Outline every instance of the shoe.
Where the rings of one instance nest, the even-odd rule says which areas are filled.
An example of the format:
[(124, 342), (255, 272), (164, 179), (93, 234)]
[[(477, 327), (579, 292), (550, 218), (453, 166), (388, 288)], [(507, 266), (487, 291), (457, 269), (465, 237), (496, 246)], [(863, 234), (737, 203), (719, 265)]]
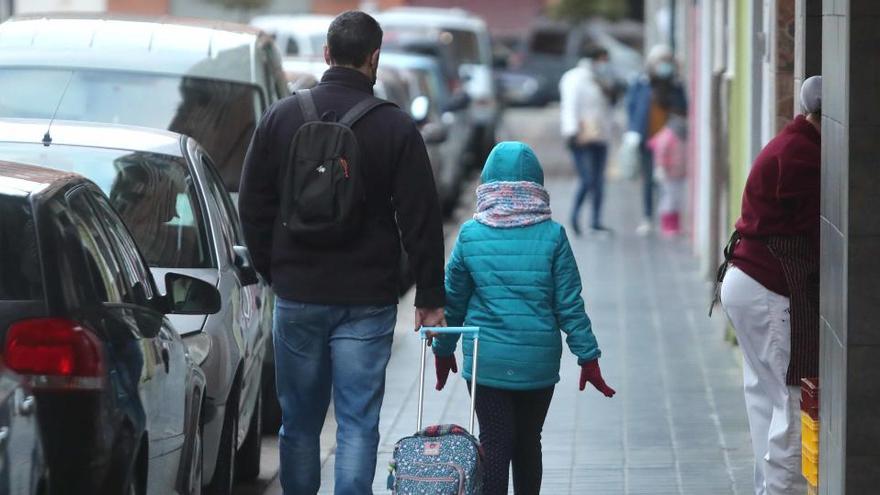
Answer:
[(636, 228), (636, 234), (640, 236), (647, 236), (654, 232), (654, 228), (653, 223), (649, 220), (645, 220)]
[(595, 236), (601, 238), (608, 238), (615, 234), (613, 230), (601, 225), (599, 225), (590, 227), (590, 233)]
[(582, 231), (578, 224), (578, 222), (576, 218), (572, 218), (570, 224), (571, 229), (574, 234), (575, 237), (580, 237), (582, 233)]

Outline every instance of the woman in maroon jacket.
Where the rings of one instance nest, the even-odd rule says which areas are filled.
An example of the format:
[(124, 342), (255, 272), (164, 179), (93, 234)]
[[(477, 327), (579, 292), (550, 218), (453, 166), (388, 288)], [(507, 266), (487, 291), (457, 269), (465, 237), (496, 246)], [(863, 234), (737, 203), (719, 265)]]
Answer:
[(727, 252), (730, 264), (721, 287), (721, 303), (735, 331), (744, 356), (744, 392), (755, 458), (755, 495), (802, 494), (807, 490), (801, 473), (801, 445), (798, 386), (801, 378), (818, 376), (819, 338), (818, 282), (821, 148), (821, 75), (806, 80), (800, 92), (806, 114), (793, 119), (757, 156), (748, 178), (742, 200), (742, 214)]

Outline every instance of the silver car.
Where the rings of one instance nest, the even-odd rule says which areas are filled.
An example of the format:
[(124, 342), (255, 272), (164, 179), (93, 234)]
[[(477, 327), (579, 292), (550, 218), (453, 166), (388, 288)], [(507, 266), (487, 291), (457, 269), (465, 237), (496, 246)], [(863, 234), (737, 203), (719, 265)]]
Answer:
[(264, 355), (271, 328), (270, 290), (251, 265), (250, 256), (244, 245), (235, 208), (209, 155), (194, 139), (167, 131), (100, 124), (25, 119), (0, 121), (0, 159), (76, 172), (94, 181), (109, 197), (136, 240), (160, 286), (169, 271), (196, 277), (218, 287), (222, 298), (222, 311), (208, 315), (173, 315), (169, 317), (208, 378), (204, 433), (204, 480), (210, 493), (229, 493), (238, 468), (240, 478), (253, 478), (259, 474), (261, 433), (261, 376)]

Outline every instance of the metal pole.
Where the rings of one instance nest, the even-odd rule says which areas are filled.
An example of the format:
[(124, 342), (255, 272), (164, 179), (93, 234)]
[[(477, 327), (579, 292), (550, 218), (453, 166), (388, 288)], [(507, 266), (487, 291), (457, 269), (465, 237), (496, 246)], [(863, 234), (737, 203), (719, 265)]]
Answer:
[(422, 334), (422, 345), (420, 365), (419, 395), (417, 421), (417, 427), (416, 431), (421, 431), (422, 427), (423, 414), (424, 398), (425, 369), (426, 365), (427, 341), (425, 334)]
[(468, 432), (474, 435), (475, 433), (474, 429), (475, 423), (475, 409), (477, 390), (477, 369), (479, 341), (479, 336), (475, 335), (473, 339), (473, 350), (474, 348), (472, 363), (471, 394), (470, 420)]

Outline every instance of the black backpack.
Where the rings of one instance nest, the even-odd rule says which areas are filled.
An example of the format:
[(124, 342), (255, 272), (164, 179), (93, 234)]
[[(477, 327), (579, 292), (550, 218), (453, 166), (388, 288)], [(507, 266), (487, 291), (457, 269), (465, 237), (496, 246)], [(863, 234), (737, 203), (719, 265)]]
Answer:
[(366, 195), (363, 179), (361, 151), (355, 135), (351, 128), (358, 120), (377, 107), (393, 103), (371, 96), (356, 104), (336, 122), (321, 121), (310, 90), (306, 89), (295, 94), (304, 118), (304, 123), (292, 138), (286, 172), (282, 180), (281, 215), (282, 225), (303, 242), (321, 245), (339, 244), (357, 235), (361, 229), (365, 207)]

